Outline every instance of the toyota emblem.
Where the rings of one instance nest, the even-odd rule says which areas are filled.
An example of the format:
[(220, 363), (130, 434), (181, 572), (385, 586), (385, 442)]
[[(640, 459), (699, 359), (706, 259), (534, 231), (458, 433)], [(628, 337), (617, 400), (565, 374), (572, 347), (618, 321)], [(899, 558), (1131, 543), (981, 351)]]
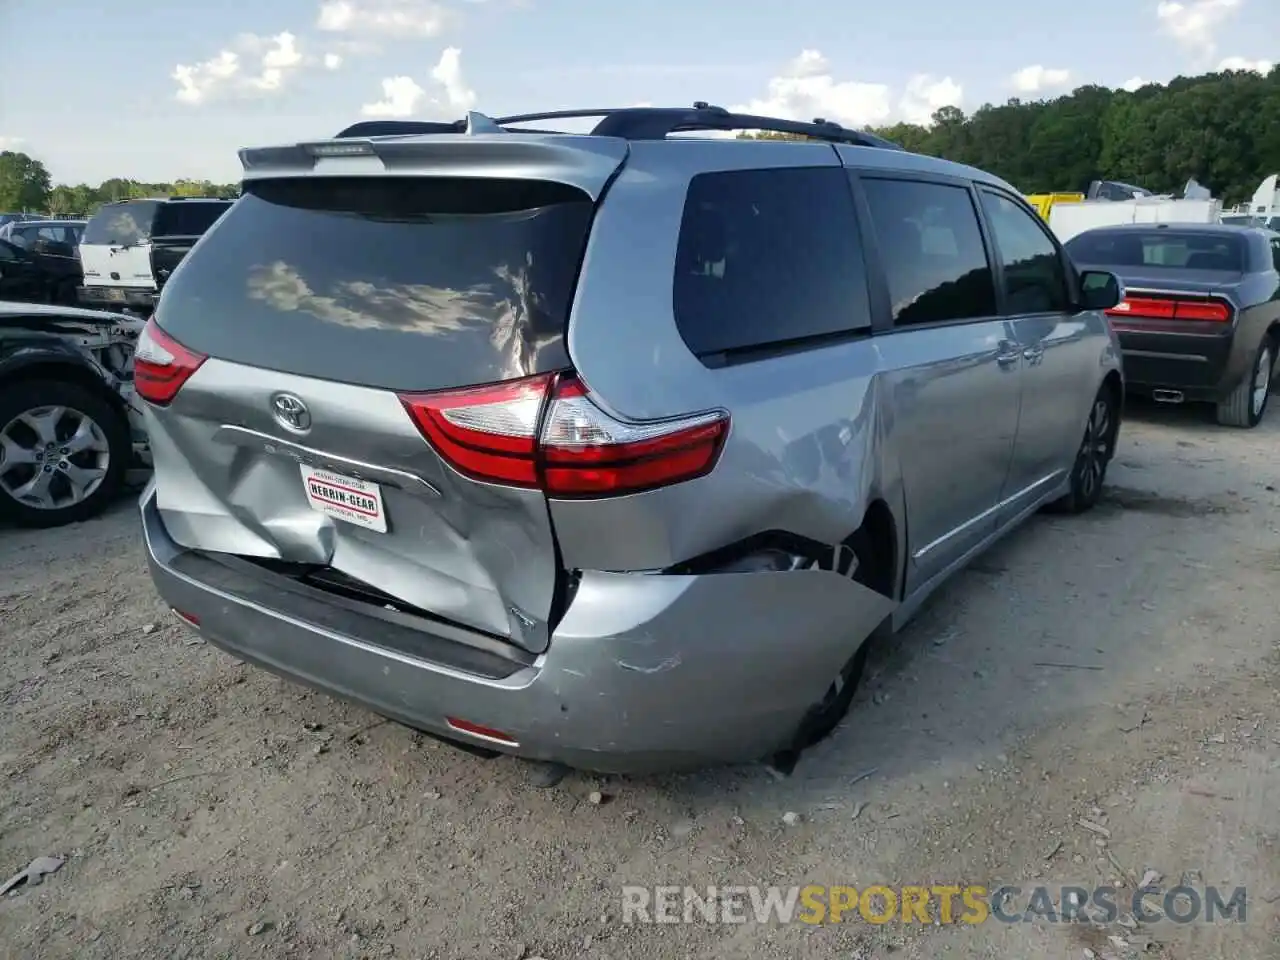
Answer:
[(301, 399), (291, 394), (281, 393), (274, 396), (272, 400), (272, 409), (276, 420), (285, 428), (296, 433), (304, 433), (311, 428), (311, 416), (308, 409)]

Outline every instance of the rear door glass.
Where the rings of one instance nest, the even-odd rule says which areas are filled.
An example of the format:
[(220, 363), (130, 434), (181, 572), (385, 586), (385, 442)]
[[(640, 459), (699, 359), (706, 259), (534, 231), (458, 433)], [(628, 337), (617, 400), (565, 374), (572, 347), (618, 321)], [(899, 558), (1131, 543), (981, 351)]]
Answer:
[(840, 167), (728, 171), (702, 174), (691, 179), (679, 235), (674, 284), (674, 314), (680, 334), (692, 353), (704, 356), (871, 329), (869, 295), (852, 194)]
[(565, 331), (594, 207), (586, 193), (558, 184), (527, 179), (395, 178), (307, 178), (253, 181), (219, 224), (187, 258), (168, 282), (158, 322), (183, 344), (212, 356), (301, 375), (398, 390), (423, 390), (499, 381), (568, 366)]
[(865, 177), (861, 179), (869, 203), (876, 238), (889, 287), (895, 325), (906, 326), (991, 317), (997, 313), (994, 280), (986, 254), (977, 214), (968, 188), (941, 183)]
[(203, 235), (228, 208), (231, 204), (203, 201), (176, 201), (162, 205), (156, 218), (153, 236), (190, 237)]
[(126, 246), (149, 240), (157, 206), (156, 202), (146, 200), (107, 205), (89, 220), (81, 243), (92, 245)]

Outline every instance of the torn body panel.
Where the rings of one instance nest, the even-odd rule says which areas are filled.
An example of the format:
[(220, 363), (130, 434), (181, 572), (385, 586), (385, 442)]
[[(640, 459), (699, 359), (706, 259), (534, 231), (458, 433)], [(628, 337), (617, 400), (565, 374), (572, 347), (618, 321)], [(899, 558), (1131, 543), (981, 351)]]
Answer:
[[(170, 407), (146, 410), (157, 465), (157, 506), (172, 537), (185, 547), (329, 568), (374, 586), (399, 602), (536, 652), (545, 650), (557, 573), (550, 521), (542, 493), (473, 482), (450, 470), (422, 437), (393, 392), (294, 376), (211, 359), (193, 376)], [(303, 471), (307, 466), (378, 486), (386, 530), (368, 529), (318, 511), (308, 497)], [(283, 393), (299, 399), (309, 411), (310, 425), (305, 435), (291, 435), (273, 415), (272, 398)]]
[(151, 466), (151, 455), (141, 401), (136, 397), (133, 378), (133, 353), (144, 321), (127, 315), (52, 306), (24, 304), (5, 304), (0, 310), (0, 378), (25, 369), (67, 367), (94, 375), (118, 401), (129, 422), (136, 466)]
[[(415, 727), (447, 738), (468, 740), (447, 717), (501, 731), (515, 743), (488, 743), (506, 753), (608, 773), (640, 773), (763, 759), (787, 743), (797, 724), (866, 637), (893, 610), (895, 602), (838, 574), (820, 570), (695, 576), (585, 572), (546, 652), (530, 662), (511, 661), (504, 670), (466, 667), (459, 658), (413, 654), (385, 644), (386, 625), (371, 617), (338, 616), (320, 594), (308, 600), (315, 608), (267, 606), (248, 597), (256, 581), (225, 575), (216, 582), (183, 560), (194, 555), (170, 537), (151, 488), (143, 495), (143, 521), (151, 573), (165, 602), (197, 620), (202, 636), (235, 656)], [(735, 610), (733, 629), (708, 630), (729, 609)], [(442, 630), (435, 641), (457, 644), (458, 638)]]

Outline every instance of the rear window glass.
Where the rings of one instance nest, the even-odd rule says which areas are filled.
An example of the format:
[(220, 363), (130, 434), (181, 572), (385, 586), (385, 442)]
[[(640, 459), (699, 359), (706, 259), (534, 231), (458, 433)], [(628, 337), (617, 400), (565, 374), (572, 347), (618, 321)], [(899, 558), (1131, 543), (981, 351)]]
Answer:
[(149, 239), (157, 205), (156, 201), (137, 201), (105, 206), (89, 220), (81, 243), (92, 245), (126, 245), (139, 243)]
[(175, 271), (167, 286), (158, 322), (182, 343), (215, 357), (302, 375), (398, 390), (423, 390), (497, 381), (564, 367), (568, 361), (563, 339), (594, 207), (588, 196), (573, 188), (543, 181), (445, 178), (301, 178), (252, 182), (217, 227)]
[(165, 204), (161, 207), (155, 221), (153, 236), (202, 236), (229, 207), (230, 203), (223, 203), (199, 201), (179, 201)]
[(681, 336), (694, 354), (708, 355), (870, 328), (870, 310), (865, 271), (851, 191), (843, 170), (835, 167), (733, 171), (695, 175), (690, 183), (678, 243), (674, 289), (674, 314)]
[(1244, 236), (1158, 230), (1146, 231), (1087, 232), (1071, 239), (1064, 245), (1072, 258), (1081, 263), (1120, 268), (1129, 267), (1164, 269), (1204, 270), (1237, 273), (1245, 271), (1246, 245)]

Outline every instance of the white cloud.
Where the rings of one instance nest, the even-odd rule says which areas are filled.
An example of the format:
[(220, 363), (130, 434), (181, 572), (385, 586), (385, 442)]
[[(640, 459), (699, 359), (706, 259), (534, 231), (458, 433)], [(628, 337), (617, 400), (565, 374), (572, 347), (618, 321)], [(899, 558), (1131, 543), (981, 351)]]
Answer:
[(323, 63), (326, 69), (331, 70), (335, 70), (342, 66), (343, 60), (341, 55), (334, 53), (326, 53), (323, 58)]
[(880, 83), (836, 80), (827, 57), (817, 50), (807, 49), (789, 63), (782, 74), (769, 80), (766, 94), (747, 103), (732, 106), (732, 111), (804, 121), (820, 118), (854, 128), (884, 124), (899, 119), (927, 125), (936, 111), (944, 106), (960, 106), (963, 101), (963, 87), (951, 77), (918, 74), (910, 78), (896, 104), (891, 87)]
[(906, 122), (928, 126), (934, 113), (943, 107), (950, 106), (960, 107), (963, 102), (963, 88), (949, 76), (940, 79), (928, 74), (919, 74), (909, 79), (903, 96), (899, 104), (899, 113)]
[(837, 82), (831, 74), (829, 62), (818, 50), (805, 50), (790, 63), (782, 75), (769, 79), (765, 96), (733, 107), (733, 111), (797, 120), (810, 121), (818, 117), (854, 127), (885, 123), (892, 114), (890, 89), (887, 85), (849, 81)]
[[(176, 65), (171, 75), (179, 87), (175, 97), (181, 102), (197, 105), (224, 94), (272, 93), (281, 89), (289, 77), (304, 65), (305, 60), (295, 35), (287, 31), (269, 37), (247, 34), (239, 35), (229, 49), (224, 49), (208, 60), (191, 65)], [(246, 60), (255, 65), (246, 70)]]
[(13, 151), (26, 142), (24, 138), (12, 136), (0, 136), (0, 151)]
[(261, 71), (259, 75), (249, 78), (249, 85), (261, 91), (276, 91), (283, 85), (286, 77), (301, 66), (303, 62), (303, 56), (297, 45), (297, 39), (293, 34), (286, 31), (268, 39), (262, 44), (261, 61)]
[(395, 38), (427, 38), (437, 36), (454, 23), (455, 15), (450, 9), (432, 0), (325, 0), (320, 7), (316, 26), (322, 31), (342, 33), (389, 36)]
[(466, 85), (461, 70), (461, 49), (454, 47), (449, 47), (444, 50), (438, 63), (431, 71), (431, 77), (443, 87), (448, 107), (459, 113), (464, 113), (473, 109), (477, 100), (475, 92)]
[(171, 75), (179, 87), (176, 97), (179, 101), (191, 104), (197, 104), (204, 101), (211, 95), (227, 85), (240, 73), (240, 59), (238, 54), (230, 50), (223, 50), (212, 58), (193, 65), (176, 65)]
[(366, 117), (407, 117), (423, 111), (449, 119), (456, 119), (474, 107), (477, 99), (475, 91), (468, 86), (462, 74), (460, 48), (448, 47), (442, 53), (439, 60), (430, 72), (430, 78), (439, 89), (438, 95), (432, 96), (411, 77), (402, 75), (381, 80), (383, 99), (363, 106), (360, 111)]
[(406, 117), (414, 114), (425, 95), (425, 90), (409, 76), (397, 76), (381, 80), (383, 99), (362, 106), (361, 113), (367, 117)]
[(1125, 83), (1122, 88), (1129, 92), (1134, 92), (1151, 82), (1139, 76), (1135, 76)]
[(1250, 71), (1265, 75), (1269, 74), (1275, 65), (1273, 61), (1262, 59), (1252, 60), (1242, 57), (1227, 57), (1218, 66), (1218, 71)]
[(1071, 75), (1069, 70), (1057, 68), (1049, 68), (1039, 64), (1026, 67), (1014, 73), (1010, 79), (1012, 85), (1019, 93), (1030, 94), (1040, 92), (1048, 89), (1061, 88), (1070, 82)]
[(1157, 7), (1157, 18), (1161, 29), (1198, 58), (1210, 58), (1217, 48), (1217, 34), (1222, 25), (1240, 9), (1244, 0), (1161, 0)]

